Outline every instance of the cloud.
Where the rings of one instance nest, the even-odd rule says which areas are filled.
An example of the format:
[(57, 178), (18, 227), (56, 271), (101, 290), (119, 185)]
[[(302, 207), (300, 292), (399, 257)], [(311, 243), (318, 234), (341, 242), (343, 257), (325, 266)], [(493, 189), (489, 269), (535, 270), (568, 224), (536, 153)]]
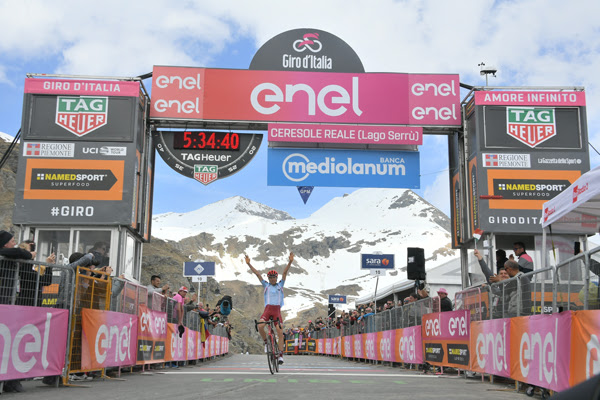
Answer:
[(435, 175), (435, 179), (432, 184), (427, 186), (423, 191), (423, 198), (424, 198), (447, 215), (450, 216), (449, 181), (449, 171), (444, 171)]

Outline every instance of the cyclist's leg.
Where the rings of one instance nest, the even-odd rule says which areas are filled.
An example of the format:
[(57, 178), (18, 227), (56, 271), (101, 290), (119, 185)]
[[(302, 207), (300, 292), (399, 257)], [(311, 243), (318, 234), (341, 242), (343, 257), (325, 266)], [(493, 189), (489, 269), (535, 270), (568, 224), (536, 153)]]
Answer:
[(277, 337), (279, 352), (282, 353), (284, 349), (283, 330), (281, 325), (276, 323)]
[[(258, 325), (258, 329), (259, 333), (263, 340), (264, 341), (266, 342), (267, 338), (265, 329), (265, 325), (266, 324), (262, 323)], [(260, 322), (264, 322), (266, 321), (262, 318), (258, 321)]]

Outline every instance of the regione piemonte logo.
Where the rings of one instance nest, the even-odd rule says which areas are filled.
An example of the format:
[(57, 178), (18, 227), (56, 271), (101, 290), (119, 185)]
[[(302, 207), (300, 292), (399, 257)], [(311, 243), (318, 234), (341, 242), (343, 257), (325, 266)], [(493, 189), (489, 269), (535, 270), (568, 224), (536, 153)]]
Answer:
[(56, 124), (64, 128), (79, 137), (83, 136), (107, 124), (108, 108), (108, 97), (82, 96), (57, 96)]
[(554, 108), (522, 107), (507, 107), (507, 134), (532, 148), (549, 139), (557, 135), (556, 126), (555, 112)]

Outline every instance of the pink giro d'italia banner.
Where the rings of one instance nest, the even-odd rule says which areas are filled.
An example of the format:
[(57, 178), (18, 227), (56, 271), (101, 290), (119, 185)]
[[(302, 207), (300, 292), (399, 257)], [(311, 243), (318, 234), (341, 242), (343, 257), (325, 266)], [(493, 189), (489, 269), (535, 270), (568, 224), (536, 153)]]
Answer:
[(394, 338), (394, 351), (396, 362), (400, 362), (414, 364), (419, 364), (423, 363), (423, 349), (421, 331), (421, 325), (401, 329), (397, 329)]
[[(557, 391), (563, 391), (569, 387), (569, 377), (572, 311), (546, 315), (540, 315), (511, 318), (511, 339), (510, 348), (511, 378), (523, 382)], [(573, 357), (581, 357), (584, 355), (574, 354)]]
[(477, 372), (491, 374), (504, 377), (510, 377), (510, 345), (511, 319), (502, 319), (471, 322), (470, 361), (470, 370)]
[(167, 323), (167, 337), (166, 348), (165, 361), (185, 361), (187, 354), (187, 329), (181, 337), (179, 336), (178, 325), (171, 323)]
[(67, 342), (69, 310), (18, 306), (0, 305), (0, 348), (0, 381), (45, 376), (60, 375), (64, 366)]
[(328, 143), (373, 144), (406, 145), (423, 145), (423, 127), (387, 126), (359, 125), (332, 125), (310, 124), (286, 124), (270, 123), (268, 126), (268, 140), (271, 142), (295, 142)]
[(240, 70), (155, 66), (153, 72), (151, 118), (168, 119), (189, 119), (239, 121), (294, 122), (337, 124), (369, 124), (431, 126), (461, 126), (460, 89), (459, 75), (453, 74), (348, 73), (316, 72)]
[(116, 366), (128, 366), (136, 364), (136, 347), (138, 327), (138, 319), (135, 315), (109, 311), (88, 309), (84, 308), (82, 312), (82, 350), (81, 366), (83, 370), (99, 369)]

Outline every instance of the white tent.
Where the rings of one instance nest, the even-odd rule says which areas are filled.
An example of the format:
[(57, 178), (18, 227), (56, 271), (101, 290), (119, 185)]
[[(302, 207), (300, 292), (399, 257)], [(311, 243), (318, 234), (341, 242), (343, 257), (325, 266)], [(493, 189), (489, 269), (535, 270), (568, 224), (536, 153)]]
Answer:
[[(553, 233), (565, 233), (587, 235), (592, 235), (599, 232), (600, 223), (600, 167), (597, 167), (584, 174), (565, 190), (555, 197), (544, 204), (542, 210), (543, 247), (545, 247), (547, 231)], [(545, 248), (543, 252), (545, 255)]]
[(555, 197), (544, 204), (542, 215), (542, 228), (551, 227), (553, 233), (567, 233), (594, 234), (598, 232), (600, 217), (600, 166), (584, 174), (565, 190)]

